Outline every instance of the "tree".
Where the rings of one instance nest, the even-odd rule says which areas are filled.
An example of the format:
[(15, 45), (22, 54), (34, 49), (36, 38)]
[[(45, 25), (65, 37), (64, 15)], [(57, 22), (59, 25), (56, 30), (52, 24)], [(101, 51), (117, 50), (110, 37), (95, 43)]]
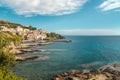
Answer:
[(64, 36), (63, 36), (59, 34), (57, 34), (53, 32), (45, 34), (47, 35), (47, 38), (52, 39), (64, 39)]

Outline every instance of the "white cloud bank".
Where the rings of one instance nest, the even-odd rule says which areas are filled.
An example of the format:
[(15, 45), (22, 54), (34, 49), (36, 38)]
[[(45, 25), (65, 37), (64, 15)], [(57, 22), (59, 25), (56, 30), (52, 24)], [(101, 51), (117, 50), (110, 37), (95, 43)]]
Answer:
[(98, 7), (101, 9), (103, 10), (101, 11), (107, 11), (115, 9), (120, 9), (120, 0), (106, 0)]
[(15, 12), (20, 15), (30, 16), (35, 15), (61, 15), (73, 13), (75, 12), (83, 6), (87, 1), (88, 0), (0, 0), (0, 5), (3, 7), (7, 7), (11, 9)]
[(58, 30), (55, 32), (65, 35), (120, 35), (120, 29), (74, 29), (70, 30)]

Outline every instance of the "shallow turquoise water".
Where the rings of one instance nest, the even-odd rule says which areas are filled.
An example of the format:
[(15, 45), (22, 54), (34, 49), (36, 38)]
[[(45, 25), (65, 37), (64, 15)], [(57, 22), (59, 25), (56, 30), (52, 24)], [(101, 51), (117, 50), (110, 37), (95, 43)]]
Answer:
[(53, 75), (66, 71), (68, 71), (74, 69), (84, 69), (84, 68), (80, 66), (83, 64), (90, 64), (90, 67), (87, 68), (92, 69), (94, 69), (110, 63), (119, 63), (120, 61), (120, 37), (118, 36), (98, 36), (69, 36), (65, 38), (72, 40), (72, 42), (70, 43), (63, 43), (59, 42), (54, 44), (45, 46), (41, 46), (33, 47), (33, 49), (43, 49), (48, 51), (44, 53), (38, 52), (40, 53), (32, 53), (24, 54), (21, 56), (36, 55), (44, 55), (49, 57), (48, 59), (40, 61), (41, 60), (29, 61), (21, 62), (13, 69), (14, 73), (18, 75), (26, 78), (29, 80), (50, 80)]

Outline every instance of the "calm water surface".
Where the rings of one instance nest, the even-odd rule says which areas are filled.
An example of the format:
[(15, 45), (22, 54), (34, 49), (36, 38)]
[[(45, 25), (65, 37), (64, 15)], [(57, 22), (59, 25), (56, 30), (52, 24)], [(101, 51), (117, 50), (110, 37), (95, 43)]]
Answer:
[(33, 53), (29, 53), (21, 55), (22, 56), (27, 56), (42, 55), (47, 56), (50, 58), (45, 60), (39, 61), (41, 60), (30, 61), (20, 62), (13, 70), (16, 75), (24, 77), (28, 79), (29, 80), (50, 80), (50, 78), (54, 75), (62, 72), (67, 71), (74, 69), (84, 69), (84, 68), (80, 66), (83, 64), (90, 64), (89, 70), (90, 69), (94, 69), (110, 63), (119, 63), (120, 61), (120, 36), (83, 36), (68, 36), (65, 38), (72, 40), (72, 42), (70, 43), (61, 43), (61, 42), (50, 45), (45, 46), (41, 46), (33, 47), (33, 49), (39, 49), (46, 50), (46, 52)]

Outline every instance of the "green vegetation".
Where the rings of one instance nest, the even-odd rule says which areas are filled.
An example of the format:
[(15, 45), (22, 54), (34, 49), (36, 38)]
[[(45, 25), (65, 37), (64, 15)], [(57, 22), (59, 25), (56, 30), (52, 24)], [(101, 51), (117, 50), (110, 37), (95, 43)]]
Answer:
[(5, 66), (9, 68), (13, 66), (15, 66), (16, 62), (15, 60), (15, 56), (8, 51), (10, 50), (4, 51), (1, 50), (0, 53), (0, 64), (1, 62), (0, 67), (3, 66)]
[(64, 39), (64, 36), (63, 36), (59, 34), (57, 34), (53, 32), (49, 33), (47, 33), (47, 38), (50, 39)]
[(0, 20), (0, 26), (5, 26), (9, 28), (15, 28), (19, 26), (23, 28), (32, 30), (36, 30), (36, 28), (31, 26), (31, 24), (29, 27), (21, 25), (21, 24), (12, 23), (7, 21)]
[(0, 27), (0, 31), (2, 29), (1, 25)]
[(12, 47), (10, 47), (11, 43), (14, 43), (15, 44), (21, 41), (22, 39), (18, 36), (14, 34), (13, 34), (10, 32), (0, 32), (0, 80), (22, 80), (24, 79), (15, 76), (12, 72), (12, 71), (9, 70), (14, 66), (15, 66), (16, 62), (15, 60), (15, 56), (13, 55), (11, 51)]
[(36, 30), (36, 28), (30, 25), (29, 27), (24, 26), (23, 28), (25, 28), (31, 30)]
[[(0, 43), (1, 45), (0, 46), (4, 47), (4, 45), (8, 45), (10, 42), (19, 42), (23, 40), (18, 36), (16, 34), (14, 34), (8, 31), (0, 32), (0, 40), (1, 42)], [(3, 44), (4, 44), (4, 45)]]
[[(10, 69), (12, 64), (13, 67), (13, 63), (16, 64), (12, 61), (14, 60), (13, 57), (14, 59), (13, 55), (11, 55), (7, 53), (1, 53), (0, 51), (0, 64), (1, 62), (0, 67), (0, 80), (25, 80), (22, 78), (18, 77), (14, 75)], [(8, 66), (9, 64), (9, 68)], [(12, 60), (11, 61), (11, 59), (12, 59)], [(9, 60), (10, 60), (10, 61), (9, 62)]]
[(0, 80), (24, 80), (22, 78), (18, 77), (16, 77), (10, 70), (9, 71), (7, 67), (0, 67)]

